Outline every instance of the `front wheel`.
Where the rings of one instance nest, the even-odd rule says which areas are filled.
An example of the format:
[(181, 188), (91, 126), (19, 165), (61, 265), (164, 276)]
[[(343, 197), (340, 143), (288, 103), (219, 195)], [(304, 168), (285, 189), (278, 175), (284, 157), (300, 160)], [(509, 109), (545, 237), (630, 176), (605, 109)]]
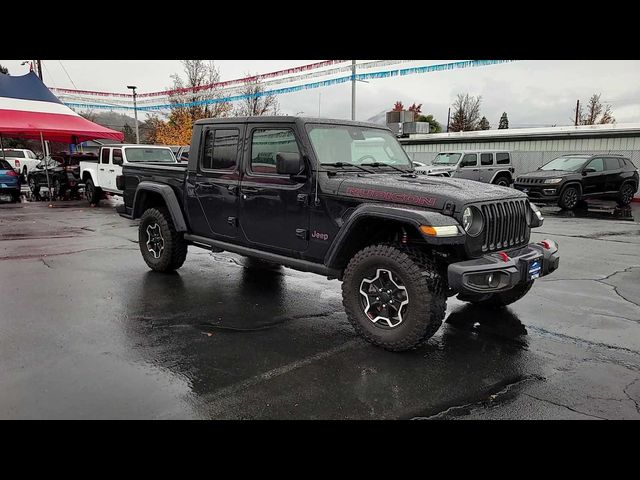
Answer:
[(180, 268), (186, 259), (187, 249), (187, 244), (181, 232), (177, 232), (170, 214), (165, 207), (147, 209), (142, 215), (139, 226), (139, 247), (144, 260), (151, 269), (161, 272), (169, 272)]
[(458, 299), (464, 300), (477, 305), (489, 307), (503, 307), (511, 304), (523, 298), (529, 291), (533, 285), (534, 281), (533, 280), (528, 282), (516, 285), (515, 287), (508, 291), (490, 294), (474, 296), (467, 296)]
[(558, 203), (561, 209), (567, 210), (571, 210), (575, 208), (580, 200), (579, 192), (577, 188), (572, 186), (568, 186), (563, 192)]
[(435, 265), (424, 252), (393, 245), (380, 244), (366, 247), (356, 254), (350, 261), (345, 270), (342, 287), (343, 303), (348, 318), (356, 332), (369, 342), (391, 351), (402, 351), (416, 348), (435, 334), (442, 323), (446, 308), (445, 283)]

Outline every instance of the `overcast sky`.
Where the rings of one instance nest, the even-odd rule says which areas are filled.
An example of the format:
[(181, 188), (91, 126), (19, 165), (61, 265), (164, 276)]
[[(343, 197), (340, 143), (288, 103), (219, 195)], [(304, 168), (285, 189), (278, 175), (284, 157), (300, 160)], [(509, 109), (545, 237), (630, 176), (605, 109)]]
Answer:
[[(432, 113), (440, 123), (446, 124), (447, 110), (458, 92), (482, 96), (481, 114), (487, 116), (492, 128), (496, 128), (501, 113), (507, 111), (511, 128), (572, 123), (576, 100), (586, 101), (592, 93), (601, 93), (603, 102), (611, 104), (617, 123), (640, 122), (640, 61), (518, 61), (513, 63), (373, 80), (357, 84), (357, 119), (364, 120), (392, 107), (396, 100), (400, 100), (407, 106), (414, 102), (423, 104), (422, 113)], [(51, 87), (126, 92), (126, 85), (136, 84), (140, 93), (162, 90), (172, 86), (170, 74), (183, 72), (178, 60), (144, 61), (45, 60), (43, 71), (45, 83)], [(283, 114), (295, 114), (302, 111), (307, 116), (317, 116), (320, 100), (320, 112), (323, 117), (350, 118), (351, 106), (351, 87), (349, 83), (278, 96)], [(240, 78), (249, 73), (265, 73), (315, 62), (317, 60), (216, 60), (223, 81)], [(20, 75), (28, 72), (28, 66), (20, 66), (20, 61), (0, 59), (0, 64), (8, 67), (11, 75)], [(380, 70), (446, 63), (454, 60), (424, 60), (398, 66), (381, 67)]]

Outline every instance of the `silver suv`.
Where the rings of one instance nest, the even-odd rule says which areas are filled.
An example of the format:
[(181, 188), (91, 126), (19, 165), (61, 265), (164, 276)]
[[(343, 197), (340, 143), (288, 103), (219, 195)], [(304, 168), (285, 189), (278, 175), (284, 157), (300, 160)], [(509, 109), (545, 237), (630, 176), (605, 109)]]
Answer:
[(460, 178), (506, 186), (510, 186), (513, 181), (513, 174), (515, 170), (512, 165), (510, 152), (497, 150), (460, 150), (442, 152), (438, 154), (430, 165), (415, 167), (415, 172), (420, 174)]

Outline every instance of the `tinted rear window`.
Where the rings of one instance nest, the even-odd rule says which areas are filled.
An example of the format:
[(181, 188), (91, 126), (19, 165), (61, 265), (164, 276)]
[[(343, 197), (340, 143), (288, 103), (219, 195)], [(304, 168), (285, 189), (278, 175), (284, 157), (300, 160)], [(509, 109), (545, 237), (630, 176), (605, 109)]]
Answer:
[(620, 168), (620, 162), (618, 158), (605, 158), (605, 169), (608, 170), (616, 170)]
[(5, 154), (7, 157), (18, 158), (25, 158), (25, 153), (22, 151), (17, 151), (5, 149)]
[(509, 153), (497, 153), (496, 156), (496, 163), (499, 164), (509, 164), (510, 162), (510, 158)]

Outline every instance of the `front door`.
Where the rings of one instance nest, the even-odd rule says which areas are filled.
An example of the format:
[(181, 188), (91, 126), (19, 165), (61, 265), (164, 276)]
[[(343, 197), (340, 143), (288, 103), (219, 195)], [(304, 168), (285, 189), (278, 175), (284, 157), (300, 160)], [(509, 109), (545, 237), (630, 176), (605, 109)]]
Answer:
[(309, 215), (308, 206), (311, 189), (310, 180), (294, 179), (289, 175), (279, 175), (276, 171), (276, 155), (281, 152), (301, 154), (300, 145), (293, 125), (284, 124), (280, 126), (254, 124), (248, 127), (247, 138), (248, 148), (245, 155), (244, 174), (241, 185), (241, 207), (240, 224), (247, 243), (254, 248), (268, 248), (285, 253), (292, 251), (301, 252), (307, 250), (309, 239)]
[(110, 189), (109, 178), (109, 170), (111, 167), (110, 159), (111, 153), (111, 148), (103, 147), (101, 151), (99, 162), (97, 166), (97, 184), (96, 186), (107, 189)]
[(604, 192), (606, 176), (604, 170), (604, 163), (603, 158), (593, 158), (585, 167), (585, 169), (592, 169), (596, 171), (592, 172), (583, 172), (583, 194), (596, 194)]
[(196, 176), (194, 184), (194, 192), (203, 211), (208, 230), (201, 225), (194, 232), (201, 235), (222, 240), (236, 238), (238, 229), (238, 209), (239, 161), (242, 150), (242, 137), (244, 130), (244, 126), (231, 124), (220, 124), (204, 128), (203, 135), (204, 149), (198, 160)]
[(474, 154), (464, 154), (460, 162), (459, 167), (455, 174), (455, 178), (462, 178), (472, 180), (479, 180), (478, 154), (472, 153)]

